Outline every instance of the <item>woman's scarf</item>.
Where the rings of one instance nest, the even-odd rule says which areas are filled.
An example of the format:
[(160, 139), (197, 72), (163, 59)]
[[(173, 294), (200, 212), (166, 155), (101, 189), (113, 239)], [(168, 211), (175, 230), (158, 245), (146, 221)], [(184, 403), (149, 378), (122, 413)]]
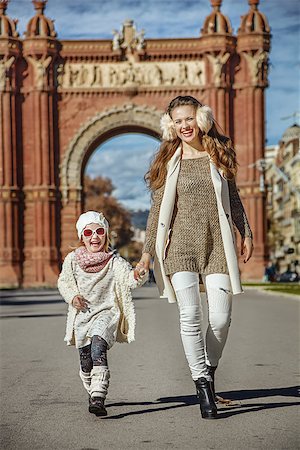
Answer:
[(101, 251), (93, 253), (87, 250), (85, 246), (81, 246), (75, 250), (75, 259), (78, 264), (82, 270), (89, 273), (93, 273), (100, 272), (104, 268), (111, 258), (115, 252), (109, 252), (109, 253)]

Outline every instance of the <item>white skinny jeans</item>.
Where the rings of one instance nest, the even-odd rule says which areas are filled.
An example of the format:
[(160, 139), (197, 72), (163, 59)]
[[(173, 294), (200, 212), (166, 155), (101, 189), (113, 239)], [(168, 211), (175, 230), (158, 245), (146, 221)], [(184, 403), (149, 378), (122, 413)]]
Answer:
[(230, 280), (228, 275), (224, 274), (210, 274), (205, 277), (205, 284), (208, 307), (208, 326), (206, 334), (206, 347), (204, 344), (202, 329), (202, 309), (199, 286), (199, 277), (198, 273), (185, 271), (176, 273), (172, 276), (171, 282), (175, 291), (180, 315), (180, 331), (185, 354), (191, 373), (193, 380), (204, 377), (210, 380), (207, 370), (207, 364), (211, 366), (217, 366), (223, 350), (227, 338), (231, 315), (232, 305), (232, 298)]

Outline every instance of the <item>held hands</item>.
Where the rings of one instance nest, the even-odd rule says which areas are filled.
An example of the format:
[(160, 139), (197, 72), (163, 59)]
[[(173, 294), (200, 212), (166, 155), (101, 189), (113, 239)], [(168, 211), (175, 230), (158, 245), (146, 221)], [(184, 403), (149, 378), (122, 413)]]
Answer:
[(88, 309), (88, 304), (86, 300), (81, 296), (80, 295), (76, 295), (73, 299), (72, 302), (72, 306), (78, 310), (79, 311)]
[(141, 258), (134, 271), (134, 276), (135, 280), (139, 281), (149, 270), (149, 269), (151, 258), (150, 254), (146, 253), (144, 253)]
[(136, 281), (140, 281), (144, 276), (147, 272), (143, 266), (142, 264), (138, 263), (134, 271), (134, 277)]
[(244, 259), (244, 263), (245, 263), (251, 258), (253, 251), (253, 242), (251, 238), (249, 237), (245, 237), (241, 242), (241, 255), (245, 255)]

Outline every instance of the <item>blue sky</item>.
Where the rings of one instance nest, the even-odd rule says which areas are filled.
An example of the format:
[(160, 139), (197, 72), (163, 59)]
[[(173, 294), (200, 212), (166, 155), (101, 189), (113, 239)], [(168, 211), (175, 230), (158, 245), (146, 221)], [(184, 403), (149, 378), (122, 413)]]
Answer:
[[(209, 0), (69, 0), (48, 0), (46, 15), (55, 20), (55, 28), (60, 39), (112, 39), (112, 29), (119, 29), (124, 21), (129, 18), (134, 20), (138, 30), (145, 29), (145, 38), (198, 37), (206, 16), (210, 13), (211, 8)], [(270, 58), (271, 64), (269, 76), (270, 86), (266, 94), (266, 129), (267, 145), (277, 144), (286, 128), (293, 123), (294, 119), (290, 118), (286, 120), (281, 119), (300, 111), (300, 58), (300, 2), (296, 0), (261, 0), (259, 8), (268, 18), (273, 38)], [(11, 0), (6, 14), (19, 19), (18, 29), (21, 36), (25, 30), (27, 22), (34, 14), (34, 9), (30, 0)], [(229, 17), (235, 34), (240, 24), (240, 17), (249, 10), (248, 2), (244, 0), (223, 0), (221, 11)], [(140, 144), (148, 145), (148, 141), (142, 138)]]
[[(107, 141), (98, 149), (93, 154), (89, 160), (86, 168), (86, 172), (90, 177), (104, 176), (109, 177), (116, 188), (113, 194), (124, 205), (128, 208), (134, 210), (143, 209), (149, 209), (150, 199), (150, 195), (143, 178), (149, 167), (150, 162), (159, 145), (159, 141), (147, 135), (128, 133), (113, 138)], [(119, 161), (122, 161), (122, 169), (120, 169)]]

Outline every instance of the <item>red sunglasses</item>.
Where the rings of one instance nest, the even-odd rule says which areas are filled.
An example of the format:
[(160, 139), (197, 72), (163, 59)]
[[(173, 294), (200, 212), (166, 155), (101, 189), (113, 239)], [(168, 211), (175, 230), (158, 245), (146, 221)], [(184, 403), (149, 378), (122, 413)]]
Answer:
[(96, 233), (99, 236), (103, 236), (105, 233), (105, 228), (101, 227), (100, 227), (95, 230), (88, 229), (84, 229), (83, 232), (83, 236), (86, 237), (90, 237)]

